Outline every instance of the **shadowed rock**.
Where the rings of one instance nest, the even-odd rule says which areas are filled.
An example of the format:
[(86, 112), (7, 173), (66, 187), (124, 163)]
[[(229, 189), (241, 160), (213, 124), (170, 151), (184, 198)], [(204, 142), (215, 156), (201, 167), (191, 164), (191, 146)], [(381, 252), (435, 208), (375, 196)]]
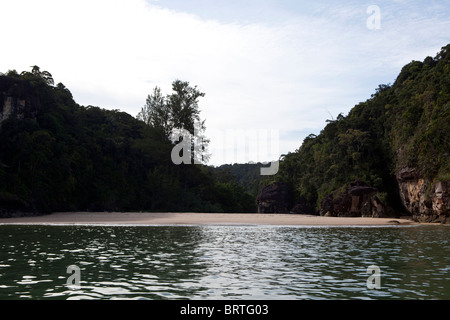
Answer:
[(323, 216), (350, 217), (372, 217), (376, 218), (383, 217), (390, 215), (391, 211), (386, 208), (385, 207), (377, 196), (378, 190), (361, 181), (353, 182), (343, 190), (341, 189), (335, 191), (327, 196), (322, 202), (320, 213)]
[(257, 198), (258, 212), (261, 213), (289, 213), (292, 206), (291, 193), (287, 184), (280, 182), (276, 182), (276, 183), (266, 186), (259, 194)]
[(11, 117), (16, 117), (20, 119), (31, 117), (35, 117), (36, 114), (37, 100), (34, 94), (31, 86), (29, 82), (13, 78), (12, 77), (0, 76), (0, 125), (4, 121)]

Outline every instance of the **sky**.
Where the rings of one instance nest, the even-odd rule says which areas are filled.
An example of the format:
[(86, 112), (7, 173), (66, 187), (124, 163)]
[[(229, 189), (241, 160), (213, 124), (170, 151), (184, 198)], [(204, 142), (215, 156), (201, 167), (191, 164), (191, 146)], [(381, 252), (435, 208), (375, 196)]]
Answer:
[(393, 83), (404, 65), (414, 60), (422, 61), (428, 56), (434, 57), (450, 40), (450, 1), (371, 0), (346, 1), (244, 0), (0, 0), (1, 26), (0, 73), (10, 70), (29, 71), (34, 64), (51, 73), (56, 83), (62, 82), (72, 93), (77, 104), (120, 110), (136, 116), (144, 105), (147, 97), (157, 85), (164, 94), (170, 94), (173, 80), (187, 81), (206, 95), (198, 101), (202, 119), (206, 120), (206, 136), (210, 139), (211, 165), (278, 160), (280, 155), (297, 150), (306, 136), (320, 133), (329, 119), (335, 119), (341, 112), (344, 116), (357, 104), (370, 98), (379, 84)]

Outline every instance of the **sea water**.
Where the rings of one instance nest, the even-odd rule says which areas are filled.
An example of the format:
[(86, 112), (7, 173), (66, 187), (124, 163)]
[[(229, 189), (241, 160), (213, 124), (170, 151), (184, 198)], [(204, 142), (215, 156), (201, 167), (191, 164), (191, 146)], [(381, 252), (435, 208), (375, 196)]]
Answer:
[(0, 299), (215, 299), (251, 300), (292, 299), (450, 299), (450, 228), (446, 226), (327, 227), (253, 226), (61, 226), (1, 225), (0, 230)]

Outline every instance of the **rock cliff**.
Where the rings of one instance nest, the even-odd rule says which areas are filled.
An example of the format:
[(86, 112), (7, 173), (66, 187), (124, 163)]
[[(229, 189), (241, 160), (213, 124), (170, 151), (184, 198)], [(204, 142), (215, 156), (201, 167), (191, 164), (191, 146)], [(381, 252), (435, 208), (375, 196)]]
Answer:
[(450, 181), (444, 182), (439, 181), (433, 182), (428, 181), (421, 176), (417, 169), (413, 168), (404, 168), (397, 173), (397, 179), (400, 191), (400, 196), (404, 206), (411, 214), (415, 220), (422, 222), (438, 222), (448, 224), (450, 224)]
[(0, 218), (12, 218), (26, 216), (31, 216), (38, 215), (38, 213), (32, 205), (16, 196), (9, 194), (0, 194)]
[[(284, 155), (280, 164), (279, 176), (281, 181), (288, 181), (292, 189), (294, 203), (303, 197), (307, 199), (313, 207), (324, 215), (345, 216), (390, 216), (393, 211), (400, 216), (410, 216), (419, 221), (450, 223), (450, 201), (449, 197), (450, 179), (450, 43), (433, 57), (427, 57), (422, 61), (412, 61), (403, 67), (394, 83), (380, 85), (369, 99), (354, 106), (345, 117), (342, 113), (335, 119), (327, 121), (327, 125), (318, 135), (312, 134), (305, 138), (299, 149)], [(365, 181), (369, 186), (358, 185), (348, 186), (349, 182), (357, 178)]]
[(258, 213), (289, 213), (292, 206), (291, 199), (291, 193), (288, 185), (284, 183), (280, 182), (276, 182), (276, 183), (266, 186), (259, 194), (257, 198)]
[(394, 215), (392, 209), (383, 205), (377, 195), (379, 190), (368, 185), (362, 181), (354, 181), (343, 190), (341, 189), (335, 191), (323, 199), (321, 206), (320, 215), (325, 216), (348, 217), (371, 217), (378, 218), (392, 216)]
[(9, 77), (0, 77), (0, 125), (7, 119), (15, 115), (18, 119), (22, 119), (26, 117), (35, 117), (36, 111), (37, 101), (33, 94), (32, 88), (29, 82)]
[[(38, 101), (29, 82), (10, 77), (2, 76), (0, 79), (0, 128), (4, 121), (11, 118), (23, 119), (36, 116)], [(6, 193), (0, 193), (0, 217), (14, 217), (34, 215), (36, 214), (35, 208), (28, 202), (12, 194)], [(0, 169), (7, 169), (10, 167), (0, 162)], [(5, 181), (0, 181), (1, 183)]]

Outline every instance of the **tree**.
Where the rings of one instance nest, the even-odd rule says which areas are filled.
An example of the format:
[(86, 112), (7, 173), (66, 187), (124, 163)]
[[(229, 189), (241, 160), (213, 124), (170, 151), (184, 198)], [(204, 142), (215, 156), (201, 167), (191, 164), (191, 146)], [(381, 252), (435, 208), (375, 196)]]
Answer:
[(172, 126), (171, 115), (170, 111), (166, 102), (166, 98), (162, 96), (160, 87), (155, 87), (152, 95), (148, 95), (145, 106), (141, 110), (141, 112), (137, 115), (137, 119), (144, 121), (146, 124), (158, 129), (163, 132), (165, 137), (168, 138), (171, 133), (173, 128)]
[(184, 129), (188, 130), (192, 135), (194, 132), (194, 124), (196, 121), (200, 122), (200, 113), (198, 103), (198, 98), (206, 96), (205, 94), (199, 91), (195, 85), (195, 87), (191, 87), (188, 82), (177, 80), (172, 83), (172, 89), (174, 93), (168, 96), (168, 105), (171, 113), (171, 117), (173, 128)]
[[(10, 117), (2, 122), (0, 129), (0, 217), (12, 215), (19, 211), (26, 213), (42, 213), (60, 211), (141, 211), (224, 212), (254, 210), (254, 199), (241, 191), (232, 181), (222, 187), (211, 177), (206, 166), (175, 166), (168, 156), (175, 145), (167, 138), (162, 140), (163, 132), (154, 127), (172, 128), (174, 123), (168, 97), (162, 94), (159, 88), (152, 92), (140, 116), (146, 123), (118, 110), (107, 110), (92, 106), (81, 106), (75, 102), (69, 90), (61, 83), (49, 87), (43, 80), (47, 75), (37, 68), (32, 71), (20, 73), (9, 71), (12, 76), (0, 76), (2, 89), (26, 100), (26, 109), (23, 117)], [(182, 98), (175, 99), (178, 93), (173, 93), (172, 100), (179, 100), (182, 106), (197, 110), (192, 116), (195, 135), (189, 134), (187, 150), (194, 146), (202, 152), (198, 159), (206, 162), (202, 144), (207, 140), (204, 136), (205, 122), (200, 120), (196, 99), (189, 98), (189, 93), (196, 93), (186, 86)]]
[(206, 129), (205, 120), (201, 121), (195, 122), (194, 134), (191, 139), (191, 151), (192, 159), (195, 163), (200, 164), (204, 164), (208, 162), (211, 156), (208, 150), (208, 146), (210, 141), (204, 134)]
[(16, 78), (20, 78), (20, 76), (18, 72), (14, 69), (12, 70), (8, 70), (6, 74), (5, 75), (9, 77)]
[(47, 85), (52, 86), (54, 85), (54, 80), (50, 72), (46, 71), (40, 71), (40, 67), (36, 66), (32, 66), (32, 70), (30, 74), (30, 72), (22, 72), (22, 76), (31, 76), (40, 80), (44, 81)]
[(183, 139), (190, 137), (190, 142), (184, 141), (184, 143), (190, 145), (191, 157), (189, 159), (195, 163), (206, 163), (209, 159), (207, 148), (210, 141), (206, 137), (204, 133), (206, 129), (205, 120), (201, 120), (199, 106), (199, 98), (206, 95), (198, 90), (197, 86), (191, 87), (189, 83), (179, 80), (175, 80), (172, 84), (173, 93), (163, 98), (160, 87), (155, 87), (152, 94), (147, 97), (146, 104), (137, 116), (138, 119), (143, 121), (148, 125), (158, 130), (163, 134), (164, 138), (169, 140), (173, 143), (179, 143)]

